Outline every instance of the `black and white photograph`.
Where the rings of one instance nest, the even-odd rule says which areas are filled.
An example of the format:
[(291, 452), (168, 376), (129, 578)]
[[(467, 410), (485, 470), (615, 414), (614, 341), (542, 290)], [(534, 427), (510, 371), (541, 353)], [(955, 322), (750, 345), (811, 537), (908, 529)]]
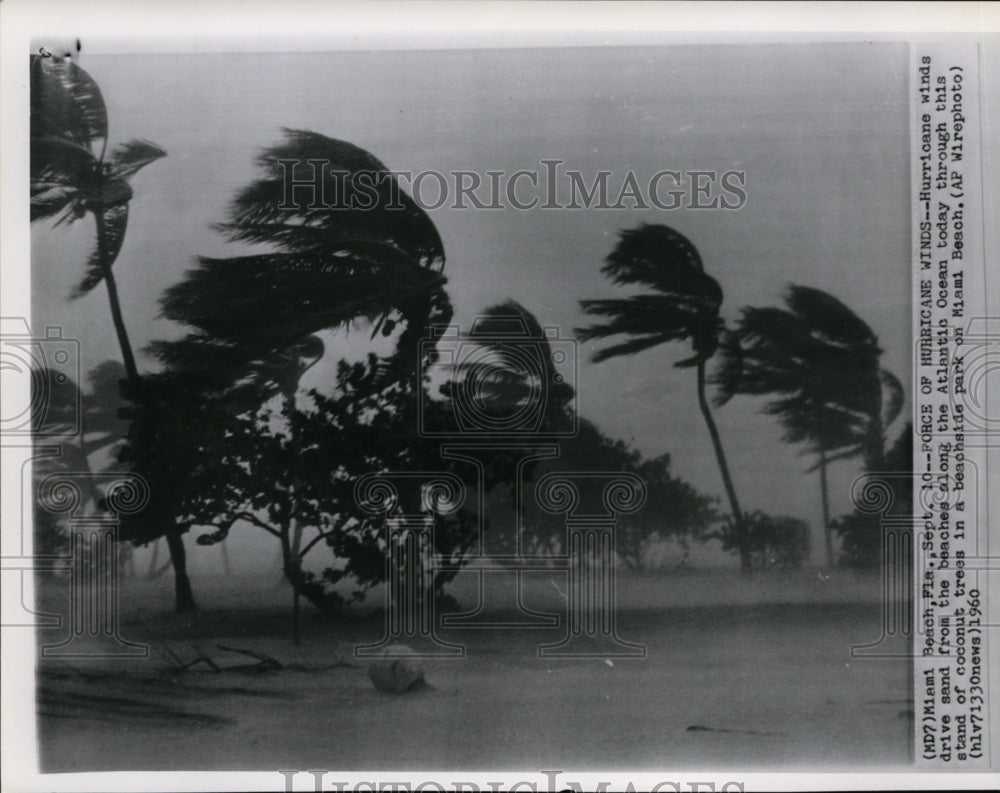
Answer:
[(995, 234), (998, 17), (988, 4), (931, 4), (923, 27), (910, 31), (905, 4), (865, 4), (814, 30), (719, 23), (739, 4), (436, 4), (248, 3), (230, 28), (220, 6), (201, 20), (159, 4), (96, 24), (88, 4), (5, 4), (3, 242), (3, 769), (6, 790), (675, 790), (996, 788), (1000, 726), (988, 681), (998, 665), (1000, 576), (996, 515), (1000, 333)]

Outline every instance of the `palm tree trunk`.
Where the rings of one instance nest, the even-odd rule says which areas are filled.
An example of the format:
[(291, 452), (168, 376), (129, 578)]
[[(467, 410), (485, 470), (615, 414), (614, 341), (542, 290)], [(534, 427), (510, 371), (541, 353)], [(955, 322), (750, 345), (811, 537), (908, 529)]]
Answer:
[(724, 451), (719, 434), (710, 410), (705, 391), (706, 377), (704, 358), (699, 355), (697, 366), (697, 392), (699, 405), (710, 435), (736, 528), (738, 535), (738, 545), (741, 571), (745, 576), (752, 573), (752, 560), (747, 541), (747, 533), (743, 514), (733, 485)]
[[(95, 216), (97, 234), (98, 254), (101, 261), (113, 322), (121, 351), (127, 378), (134, 394), (141, 394), (141, 379), (136, 366), (135, 360), (124, 322), (112, 266), (107, 254), (107, 234), (103, 213), (97, 212)], [(166, 536), (171, 559), (175, 573), (175, 599), (177, 613), (191, 612), (196, 610), (189, 579), (186, 569), (186, 554), (181, 535), (176, 532), (168, 532)]]
[(834, 565), (834, 555), (830, 515), (828, 485), (827, 474), (827, 462), (824, 448), (820, 448), (819, 453), (819, 468), (821, 492), (823, 522), (827, 562), (827, 567), (832, 568)]
[(107, 260), (107, 249), (106, 228), (103, 214), (97, 213), (95, 217), (97, 232), (98, 255), (102, 263), (104, 278), (108, 294), (112, 318), (121, 351), (126, 374), (130, 385), (137, 391), (141, 381), (137, 369), (133, 353), (124, 322), (111, 262)]

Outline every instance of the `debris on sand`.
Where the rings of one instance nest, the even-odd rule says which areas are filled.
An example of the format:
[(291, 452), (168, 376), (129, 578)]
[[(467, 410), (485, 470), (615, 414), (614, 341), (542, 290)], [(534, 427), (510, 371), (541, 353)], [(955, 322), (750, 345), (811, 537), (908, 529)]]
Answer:
[(752, 735), (780, 737), (789, 737), (782, 733), (771, 732), (743, 729), (736, 729), (712, 727), (701, 725), (691, 725), (686, 728), (686, 732), (707, 732), (728, 733)]
[(397, 694), (418, 690), (427, 686), (424, 677), (424, 666), (413, 650), (403, 645), (396, 644), (388, 647), (381, 651), (381, 658), (377, 659), (369, 666), (368, 675), (373, 684), (379, 691)]

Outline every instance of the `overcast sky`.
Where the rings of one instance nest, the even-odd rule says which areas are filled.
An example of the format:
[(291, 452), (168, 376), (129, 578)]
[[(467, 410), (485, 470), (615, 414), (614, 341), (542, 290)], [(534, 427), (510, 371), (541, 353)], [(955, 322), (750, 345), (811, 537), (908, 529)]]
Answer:
[[(569, 337), (574, 326), (586, 324), (578, 300), (620, 294), (598, 272), (620, 229), (651, 222), (669, 224), (690, 238), (726, 294), (722, 313), (732, 321), (743, 305), (776, 305), (789, 282), (817, 287), (838, 296), (875, 329), (885, 350), (884, 364), (910, 388), (909, 158), (906, 45), (885, 44), (729, 45), (634, 48), (197, 55), (88, 55), (86, 40), (80, 64), (98, 81), (108, 106), (111, 144), (137, 137), (155, 141), (169, 153), (135, 177), (129, 231), (115, 267), (126, 321), (136, 349), (179, 330), (156, 317), (161, 291), (179, 280), (194, 256), (236, 253), (208, 225), (224, 220), (228, 200), (256, 174), (252, 160), (261, 148), (280, 141), (282, 127), (307, 129), (361, 145), (396, 171), (539, 170), (542, 159), (560, 159), (589, 178), (609, 169), (616, 186), (631, 169), (643, 183), (660, 170), (743, 171), (748, 201), (740, 211), (669, 210), (431, 210), (447, 251), (448, 288), (461, 324), (487, 305), (512, 297)], [(667, 345), (627, 359), (591, 364), (583, 347), (578, 388), (580, 411), (611, 435), (633, 441), (646, 454), (672, 453), (674, 471), (708, 493), (723, 495), (706, 428), (696, 410), (693, 371), (672, 369), (686, 349)], [(740, 399), (716, 413), (744, 508), (802, 517), (820, 527), (819, 486), (796, 449), (780, 443), (781, 428), (750, 400)], [(82, 341), (85, 371), (118, 353), (103, 289), (69, 303), (94, 235), (90, 218), (68, 229), (37, 225), (32, 229), (33, 324), (61, 324)], [(858, 465), (838, 465), (831, 480), (834, 515), (850, 509), (849, 487)]]

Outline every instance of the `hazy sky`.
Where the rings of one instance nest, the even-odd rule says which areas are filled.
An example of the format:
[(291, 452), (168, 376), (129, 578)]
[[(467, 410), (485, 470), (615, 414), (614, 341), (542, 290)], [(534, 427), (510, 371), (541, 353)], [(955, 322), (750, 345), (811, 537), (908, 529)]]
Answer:
[[(130, 226), (116, 269), (125, 319), (136, 348), (179, 331), (157, 316), (159, 294), (180, 278), (194, 256), (235, 253), (209, 225), (224, 220), (227, 201), (256, 174), (252, 160), (261, 148), (279, 142), (282, 127), (309, 129), (363, 146), (396, 171), (538, 170), (542, 159), (560, 159), (589, 178), (606, 169), (617, 186), (630, 168), (642, 183), (659, 170), (745, 171), (748, 201), (740, 211), (656, 210), (431, 210), (447, 250), (449, 289), (459, 322), (466, 323), (484, 306), (512, 297), (568, 336), (588, 319), (579, 311), (579, 299), (619, 295), (598, 272), (620, 229), (664, 222), (689, 236), (725, 292), (724, 315), (732, 320), (743, 305), (774, 305), (789, 282), (819, 287), (842, 299), (876, 330), (886, 351), (884, 362), (909, 388), (910, 366), (907, 47), (893, 44), (725, 45), (640, 48), (194, 55), (88, 55), (85, 41), (81, 65), (98, 81), (108, 106), (111, 144), (136, 137), (153, 140), (169, 153), (135, 177)], [(672, 453), (674, 471), (709, 493), (723, 495), (708, 436), (696, 408), (693, 371), (672, 368), (686, 350), (666, 345), (630, 358), (593, 365), (582, 348), (578, 390), (581, 413), (648, 454)], [(801, 516), (820, 526), (817, 476), (802, 474), (808, 462), (780, 440), (781, 428), (751, 400), (740, 399), (716, 413), (744, 508)], [(68, 229), (32, 228), (35, 328), (58, 322), (83, 342), (84, 370), (118, 354), (103, 288), (76, 302), (67, 301), (93, 240), (90, 219)], [(837, 465), (831, 480), (834, 515), (847, 511), (856, 463)]]

